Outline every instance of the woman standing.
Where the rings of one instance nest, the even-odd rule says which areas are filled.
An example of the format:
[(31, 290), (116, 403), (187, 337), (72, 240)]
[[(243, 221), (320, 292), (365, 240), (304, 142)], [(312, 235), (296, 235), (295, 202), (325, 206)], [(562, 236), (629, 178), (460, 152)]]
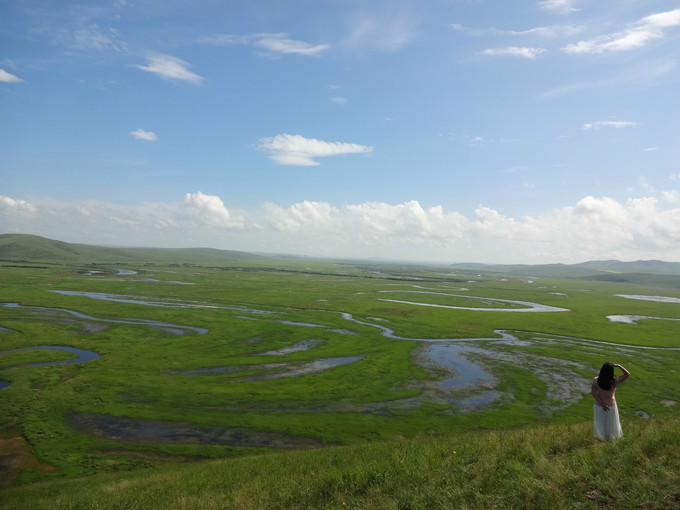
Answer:
[[(630, 372), (620, 365), (607, 362), (602, 365), (598, 378), (596, 376), (592, 382), (591, 392), (595, 400), (594, 409), (594, 432), (599, 441), (607, 441), (619, 438), (623, 436), (620, 423), (618, 410), (615, 397), (616, 388), (629, 377)], [(622, 371), (622, 375), (615, 377), (614, 372), (615, 367)]]

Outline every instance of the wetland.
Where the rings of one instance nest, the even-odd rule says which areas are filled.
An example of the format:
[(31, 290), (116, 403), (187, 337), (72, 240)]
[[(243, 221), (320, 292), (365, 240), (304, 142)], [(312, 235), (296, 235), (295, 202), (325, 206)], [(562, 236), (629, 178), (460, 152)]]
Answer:
[(587, 421), (592, 411), (589, 381), (606, 359), (622, 363), (634, 373), (620, 396), (622, 422), (672, 414), (680, 395), (675, 366), (680, 358), (676, 321), (680, 320), (680, 292), (622, 283), (457, 272), (441, 267), (391, 265), (379, 268), (362, 264), (282, 260), (215, 267), (139, 264), (128, 267), (59, 265), (30, 267), (5, 265), (0, 270), (0, 435), (7, 440), (24, 437), (36, 457), (54, 469), (38, 470), (27, 465), (20, 472), (22, 481), (121, 469), (121, 455), (129, 469), (173, 459), (240, 456), (277, 449), (303, 449), (425, 435), (446, 435), (467, 430), (508, 428), (544, 421), (567, 423)]

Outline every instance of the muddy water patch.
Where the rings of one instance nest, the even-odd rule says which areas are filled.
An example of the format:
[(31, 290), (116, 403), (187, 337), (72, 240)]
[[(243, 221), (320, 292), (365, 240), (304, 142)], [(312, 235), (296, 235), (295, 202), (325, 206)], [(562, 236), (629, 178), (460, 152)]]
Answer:
[(20, 436), (10, 438), (0, 438), (0, 487), (7, 487), (13, 484), (24, 469), (32, 468), (45, 473), (52, 472), (56, 469), (52, 466), (39, 461), (32, 452), (26, 440)]
[(65, 417), (68, 424), (77, 431), (100, 438), (125, 443), (225, 445), (223, 446), (280, 449), (311, 449), (325, 446), (321, 440), (311, 437), (287, 434), (282, 432), (262, 430), (244, 427), (210, 427), (188, 422), (178, 422), (162, 420), (147, 420), (107, 415), (72, 413)]

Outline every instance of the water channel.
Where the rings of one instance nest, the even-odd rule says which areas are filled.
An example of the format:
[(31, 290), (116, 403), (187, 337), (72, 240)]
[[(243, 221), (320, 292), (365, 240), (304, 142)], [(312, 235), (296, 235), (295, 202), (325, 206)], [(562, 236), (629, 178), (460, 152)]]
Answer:
[[(563, 346), (567, 343), (584, 350), (609, 350), (616, 348), (626, 352), (650, 348), (566, 337), (538, 335), (530, 340), (520, 341), (512, 332), (496, 329), (494, 337), (468, 338), (412, 338), (399, 336), (386, 325), (390, 321), (377, 317), (369, 318), (371, 322), (359, 320), (346, 312), (337, 312), (347, 323), (376, 328), (386, 338), (419, 342), (424, 345), (416, 349), (414, 359), (419, 363), (446, 373), (429, 387), (432, 399), (446, 401), (469, 410), (488, 404), (501, 395), (493, 389), (496, 382), (494, 376), (485, 369), (483, 365), (496, 363), (501, 360), (529, 368), (547, 384), (549, 397), (561, 401), (566, 405), (582, 397), (589, 390), (589, 381), (581, 381), (575, 370), (586, 368), (571, 362), (544, 357), (516, 349), (511, 346), (557, 342)], [(199, 368), (182, 372), (168, 372), (186, 375), (215, 374), (237, 374), (244, 370), (262, 372), (248, 377), (233, 378), (233, 382), (255, 381), (283, 377), (293, 377), (318, 372), (346, 364), (360, 361), (364, 356), (348, 356), (335, 358), (320, 358), (303, 363), (265, 363), (258, 365), (239, 365)], [(325, 329), (329, 331), (340, 331), (322, 323), (311, 323), (278, 319), (270, 315), (286, 313), (242, 307), (225, 307), (204, 303), (112, 294), (53, 290), (62, 295), (158, 307), (201, 308), (234, 311), (247, 315), (231, 315), (240, 319), (275, 321), (289, 326)], [(86, 330), (93, 330), (92, 324), (118, 323), (149, 326), (180, 335), (187, 333), (205, 334), (207, 329), (142, 319), (106, 319), (94, 317), (67, 309), (25, 306), (14, 303), (2, 303), (0, 308), (20, 308), (48, 321), (61, 318), (78, 319)], [(564, 312), (569, 310), (530, 302), (487, 298), (422, 291), (407, 291), (414, 293), (440, 294), (512, 305), (520, 308), (470, 308), (438, 305), (447, 308), (463, 308), (473, 310), (515, 312)], [(262, 356), (275, 356), (312, 349), (324, 341), (308, 339), (284, 349), (256, 354)], [(453, 396), (450, 391), (471, 388), (478, 390), (472, 394)], [(387, 300), (418, 306), (439, 306), (431, 304), (407, 301)], [(73, 363), (88, 361), (82, 357), (67, 361)], [(44, 362), (40, 364), (62, 364), (63, 362)], [(348, 328), (346, 334), (357, 334)], [(40, 348), (57, 348), (52, 345)], [(320, 309), (319, 313), (330, 313)]]

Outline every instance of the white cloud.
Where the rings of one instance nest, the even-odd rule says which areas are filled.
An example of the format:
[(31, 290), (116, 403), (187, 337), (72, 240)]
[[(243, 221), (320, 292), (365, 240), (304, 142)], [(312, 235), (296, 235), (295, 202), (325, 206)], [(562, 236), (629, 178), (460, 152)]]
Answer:
[(188, 64), (182, 60), (169, 55), (158, 54), (147, 57), (148, 66), (134, 65), (138, 69), (156, 74), (161, 77), (173, 81), (185, 81), (196, 84), (199, 84), (205, 79), (187, 69)]
[(240, 229), (244, 227), (244, 221), (242, 217), (232, 215), (218, 196), (212, 195), (207, 195), (200, 192), (194, 193), (187, 193), (184, 198), (181, 207), (186, 216), (197, 222), (199, 225), (203, 224), (209, 226), (227, 228), (235, 228)]
[[(632, 198), (623, 202), (606, 197), (585, 197), (574, 205), (523, 217), (509, 217), (490, 207), (480, 205), (470, 217), (438, 206), (426, 208), (414, 200), (398, 204), (371, 202), (338, 206), (325, 202), (304, 201), (287, 207), (269, 203), (256, 210), (234, 212), (227, 207), (219, 196), (196, 192), (186, 194), (181, 201), (124, 205), (90, 201), (78, 203), (27, 201), (0, 196), (0, 223), (7, 232), (32, 233), (71, 242), (136, 246), (160, 246), (175, 247), (202, 246), (250, 251), (300, 253), (315, 256), (391, 258), (395, 259), (516, 263), (577, 262), (596, 259), (653, 259), (677, 260), (680, 252), (680, 208), (663, 209), (654, 197)], [(660, 194), (665, 204), (677, 204), (680, 197), (676, 190)]]
[(36, 208), (30, 203), (24, 200), (11, 198), (6, 196), (0, 195), (0, 213), (11, 215), (31, 215), (36, 212)]
[(292, 54), (296, 54), (306, 56), (312, 56), (317, 55), (331, 48), (326, 44), (312, 44), (302, 41), (289, 39), (287, 33), (262, 33), (260, 34), (241, 35), (223, 34), (218, 34), (201, 38), (199, 42), (218, 46), (241, 45), (252, 45), (266, 50), (273, 53)]
[(331, 101), (332, 102), (338, 104), (344, 104), (348, 102), (347, 98), (343, 97), (334, 97), (330, 99)]
[(158, 139), (157, 135), (151, 131), (146, 131), (140, 128), (135, 131), (128, 132), (130, 135), (139, 140), (153, 141), (157, 141)]
[(469, 28), (459, 24), (455, 24), (451, 27), (458, 32), (463, 32), (475, 36), (501, 36), (528, 37), (555, 38), (573, 36), (583, 31), (585, 27), (581, 25), (569, 25), (565, 24), (559, 25), (553, 25), (536, 27), (523, 30), (511, 30), (494, 28), (480, 29)]
[(348, 34), (344, 41), (344, 46), (354, 51), (374, 53), (393, 52), (401, 49), (415, 39), (417, 30), (418, 16), (413, 12), (407, 9), (399, 9), (390, 4), (390, 8), (380, 12), (363, 12), (357, 13), (351, 18)]
[(612, 127), (618, 129), (629, 127), (633, 127), (637, 126), (637, 122), (625, 121), (598, 121), (596, 122), (583, 124), (582, 129), (585, 130), (598, 130), (604, 127)]
[(112, 28), (100, 28), (98, 25), (94, 24), (77, 30), (72, 33), (68, 42), (70, 46), (80, 49), (93, 49), (99, 51), (111, 50), (112, 51), (121, 51), (126, 49), (126, 45), (121, 39), (117, 30)]
[(577, 2), (574, 0), (545, 0), (538, 2), (539, 7), (544, 10), (552, 12), (561, 13), (559, 14), (572, 12), (580, 10), (573, 5)]
[(526, 58), (530, 59), (534, 59), (541, 54), (547, 51), (545, 48), (522, 47), (508, 46), (510, 47), (486, 49), (482, 51), (481, 54), (489, 56), (509, 56)]
[(330, 46), (324, 44), (314, 45), (305, 42), (288, 39), (277, 35), (264, 36), (256, 40), (254, 44), (259, 47), (267, 50), (273, 52), (288, 54), (296, 54), (308, 56), (316, 55), (328, 49)]
[(117, 52), (127, 51), (127, 46), (115, 28), (103, 28), (94, 22), (86, 26), (81, 19), (76, 19), (77, 28), (55, 28), (45, 27), (36, 29), (36, 33), (42, 34), (49, 38), (52, 42), (64, 46), (72, 51), (87, 52), (92, 50), (102, 52), (106, 51)]
[(562, 49), (567, 53), (575, 54), (592, 53), (597, 54), (607, 52), (626, 51), (641, 47), (656, 39), (664, 37), (664, 29), (671, 27), (680, 26), (680, 8), (670, 11), (654, 14), (643, 18), (623, 31), (597, 37), (590, 40), (568, 45)]
[(312, 231), (322, 231), (326, 234), (330, 232), (337, 232), (339, 224), (336, 219), (339, 215), (339, 210), (327, 203), (323, 202), (304, 201), (293, 205), (286, 209), (275, 204), (271, 203), (265, 203), (263, 207), (268, 225), (275, 230), (287, 232)]
[(351, 143), (329, 142), (311, 138), (306, 138), (300, 135), (281, 134), (273, 137), (260, 139), (259, 148), (268, 153), (270, 158), (279, 164), (284, 165), (311, 166), (320, 165), (314, 158), (345, 154), (368, 153), (372, 152), (373, 147)]
[(657, 147), (649, 147), (644, 149), (644, 152), (650, 152), (657, 151), (660, 149)]
[(676, 190), (667, 190), (662, 192), (662, 196), (663, 200), (669, 203), (675, 203), (680, 202), (680, 193)]
[(576, 35), (584, 30), (584, 26), (568, 25), (553, 25), (549, 26), (537, 27), (520, 31), (492, 29), (492, 32), (501, 35), (508, 35), (520, 37), (529, 36), (536, 36), (546, 38), (555, 38)]
[(3, 69), (0, 69), (0, 82), (9, 83), (19, 83), (24, 81), (15, 75), (8, 72)]

